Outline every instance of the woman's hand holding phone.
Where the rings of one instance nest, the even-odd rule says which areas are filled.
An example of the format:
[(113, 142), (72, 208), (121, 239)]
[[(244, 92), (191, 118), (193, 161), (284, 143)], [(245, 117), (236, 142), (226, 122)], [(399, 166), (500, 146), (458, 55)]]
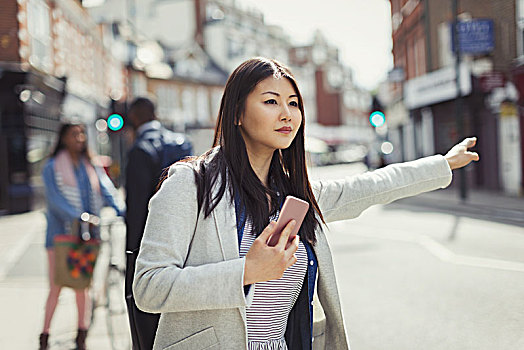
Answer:
[(286, 269), (294, 264), (297, 260), (294, 254), (297, 250), (299, 245), (299, 236), (295, 236), (291, 242), (287, 242), (296, 224), (296, 220), (291, 220), (281, 232), (278, 242), (275, 246), (269, 246), (268, 241), (275, 232), (277, 227), (276, 222), (272, 221), (255, 240), (245, 257), (244, 278), (244, 285), (248, 285), (259, 282), (277, 279), (282, 277)]

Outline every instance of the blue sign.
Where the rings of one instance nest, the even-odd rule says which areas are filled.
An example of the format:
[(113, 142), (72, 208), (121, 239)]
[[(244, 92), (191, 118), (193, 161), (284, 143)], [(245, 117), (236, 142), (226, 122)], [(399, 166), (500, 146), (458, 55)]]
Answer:
[[(458, 22), (457, 27), (460, 49), (461, 53), (468, 54), (483, 54), (488, 53), (494, 50), (495, 44), (494, 39), (493, 20), (489, 19), (472, 19), (474, 20)], [(452, 51), (455, 52), (455, 32), (452, 23), (450, 26), (452, 34), (451, 36), (452, 40)]]

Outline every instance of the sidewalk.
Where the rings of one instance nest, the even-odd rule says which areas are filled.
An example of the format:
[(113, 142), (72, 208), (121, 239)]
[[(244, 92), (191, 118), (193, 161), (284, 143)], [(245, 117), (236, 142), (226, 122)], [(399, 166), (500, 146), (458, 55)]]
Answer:
[(459, 196), (459, 186), (430, 192), (412, 197), (396, 201), (393, 205), (405, 206), (415, 210), (429, 210), (450, 213), (460, 216), (466, 216), (505, 223), (524, 227), (524, 197), (516, 197), (505, 195), (499, 192), (493, 192), (480, 190), (468, 189), (466, 201), (462, 201)]
[[(43, 211), (39, 210), (23, 214), (0, 217), (0, 310), (2, 310), (0, 318), (0, 349), (38, 349), (38, 337), (43, 325), (44, 307), (48, 290), (47, 265), (47, 258), (44, 246), (45, 236), (45, 217)], [(70, 289), (64, 288), (61, 293), (50, 331), (50, 350), (67, 350), (75, 348), (74, 339), (76, 335), (77, 321), (76, 305), (74, 292)], [(88, 349), (106, 350), (111, 348), (105, 321), (105, 309), (100, 307), (95, 310), (94, 320), (88, 335), (87, 342)]]
[[(45, 233), (45, 219), (43, 210), (37, 210), (28, 213), (8, 216), (0, 216), (0, 308), (2, 312), (0, 318), (0, 349), (37, 349), (38, 345), (37, 340), (43, 324), (44, 306), (48, 291), (47, 270), (47, 259), (44, 247)], [(511, 197), (498, 193), (471, 190), (466, 202), (462, 203), (455, 188), (435, 191), (395, 202), (392, 206), (402, 206), (410, 210), (437, 211), (450, 213), (461, 216), (471, 216), (492, 221), (498, 221), (524, 227), (524, 197)], [(62, 292), (51, 327), (50, 346), (51, 350), (74, 349), (74, 338), (76, 334), (76, 309), (74, 293), (66, 288)], [(109, 338), (107, 332), (104, 308), (100, 307), (95, 310), (94, 320), (87, 339), (88, 349), (111, 350)], [(103, 266), (103, 252), (97, 266)]]

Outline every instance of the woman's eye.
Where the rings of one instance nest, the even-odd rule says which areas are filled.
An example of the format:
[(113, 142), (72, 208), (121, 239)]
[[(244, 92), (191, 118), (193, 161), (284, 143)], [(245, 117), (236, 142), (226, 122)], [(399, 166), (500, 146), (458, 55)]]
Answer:
[(291, 100), (290, 105), (294, 107), (298, 107), (298, 102), (294, 101), (292, 101)]
[(267, 100), (263, 103), (268, 104), (277, 104), (276, 100), (272, 99), (268, 99), (270, 100)]

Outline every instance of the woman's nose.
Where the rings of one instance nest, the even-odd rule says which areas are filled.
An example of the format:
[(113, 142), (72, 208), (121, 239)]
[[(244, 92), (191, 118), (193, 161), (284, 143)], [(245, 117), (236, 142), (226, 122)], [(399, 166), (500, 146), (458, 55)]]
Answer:
[(290, 109), (286, 106), (284, 106), (282, 111), (281, 114), (281, 120), (291, 120), (291, 113)]

